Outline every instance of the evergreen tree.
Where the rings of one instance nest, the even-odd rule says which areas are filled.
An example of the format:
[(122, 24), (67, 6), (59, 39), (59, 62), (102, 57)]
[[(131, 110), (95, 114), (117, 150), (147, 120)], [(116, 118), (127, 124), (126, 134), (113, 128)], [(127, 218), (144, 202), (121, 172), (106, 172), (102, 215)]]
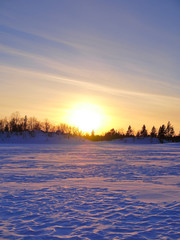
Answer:
[(147, 133), (146, 126), (144, 124), (140, 133), (142, 137), (146, 137), (148, 134)]
[(141, 133), (140, 135), (140, 131), (138, 131), (136, 135), (136, 137), (140, 137)]
[(130, 125), (129, 125), (128, 129), (126, 133), (126, 136), (130, 137), (128, 136), (133, 136), (133, 131)]
[(170, 138), (173, 137), (175, 132), (174, 133), (174, 129), (170, 122), (171, 121), (168, 121), (166, 129), (166, 136)]
[(164, 124), (161, 126), (160, 127), (158, 133), (158, 137), (161, 139), (165, 138), (166, 132), (166, 128)]
[(150, 136), (153, 137), (157, 137), (157, 131), (154, 125), (151, 130)]

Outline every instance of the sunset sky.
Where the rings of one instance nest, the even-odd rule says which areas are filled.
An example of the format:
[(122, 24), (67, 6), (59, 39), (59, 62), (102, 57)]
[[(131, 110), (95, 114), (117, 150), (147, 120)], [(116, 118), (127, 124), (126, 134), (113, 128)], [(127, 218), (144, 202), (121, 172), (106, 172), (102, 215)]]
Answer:
[(47, 118), (53, 122), (70, 122), (70, 115), (77, 106), (83, 104), (95, 107), (102, 117), (101, 131), (108, 130), (113, 127), (117, 129), (127, 129), (130, 124), (134, 130), (139, 130), (144, 123), (150, 131), (153, 125), (157, 127), (170, 120), (178, 134), (180, 130), (180, 0), (174, 0), (36, 0), (27, 1), (22, 0), (0, 0), (0, 117), (9, 116), (12, 112), (19, 111), (21, 115), (35, 116), (42, 120)]

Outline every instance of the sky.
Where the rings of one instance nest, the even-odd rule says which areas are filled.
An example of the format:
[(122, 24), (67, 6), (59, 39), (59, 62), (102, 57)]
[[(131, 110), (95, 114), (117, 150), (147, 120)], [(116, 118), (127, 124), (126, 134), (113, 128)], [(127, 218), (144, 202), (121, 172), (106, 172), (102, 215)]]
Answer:
[(35, 116), (42, 120), (46, 118), (55, 123), (68, 121), (68, 115), (75, 106), (82, 103), (93, 104), (101, 108), (103, 117), (101, 132), (111, 128), (127, 130), (130, 124), (134, 130), (140, 129), (144, 123), (150, 131), (153, 125), (157, 127), (170, 121), (178, 134), (180, 130), (180, 15), (180, 0), (67, 0), (33, 0), (29, 1), (19, 0), (0, 0), (0, 117), (9, 116), (12, 112), (19, 111), (21, 115)]

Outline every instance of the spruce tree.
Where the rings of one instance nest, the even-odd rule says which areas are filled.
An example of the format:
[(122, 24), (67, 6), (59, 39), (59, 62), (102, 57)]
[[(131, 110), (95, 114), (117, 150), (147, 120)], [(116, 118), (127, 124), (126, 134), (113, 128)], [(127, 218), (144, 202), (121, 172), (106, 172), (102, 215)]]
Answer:
[(146, 137), (148, 134), (147, 133), (146, 126), (144, 124), (140, 133), (142, 137)]
[(157, 131), (154, 125), (151, 130), (150, 136), (153, 137), (157, 137)]
[(168, 121), (166, 129), (166, 137), (170, 138), (173, 137), (175, 132), (174, 133), (174, 129), (170, 122), (171, 121)]
[(161, 139), (165, 138), (166, 132), (166, 128), (164, 124), (161, 126), (160, 127), (158, 133), (158, 137)]
[(128, 129), (126, 133), (126, 136), (130, 137), (128, 136), (133, 136), (133, 131), (130, 125), (129, 125)]

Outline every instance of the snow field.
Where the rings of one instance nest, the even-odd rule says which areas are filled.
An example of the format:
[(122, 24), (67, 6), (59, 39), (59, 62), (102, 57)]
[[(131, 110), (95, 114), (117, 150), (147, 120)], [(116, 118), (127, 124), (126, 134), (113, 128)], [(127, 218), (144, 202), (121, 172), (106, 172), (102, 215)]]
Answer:
[(73, 239), (94, 240), (109, 239), (116, 240), (167, 239), (180, 239), (180, 144), (152, 144), (140, 145), (109, 143), (80, 144), (42, 145), (34, 144), (18, 145), (12, 144), (0, 145), (0, 239), (40, 239)]

